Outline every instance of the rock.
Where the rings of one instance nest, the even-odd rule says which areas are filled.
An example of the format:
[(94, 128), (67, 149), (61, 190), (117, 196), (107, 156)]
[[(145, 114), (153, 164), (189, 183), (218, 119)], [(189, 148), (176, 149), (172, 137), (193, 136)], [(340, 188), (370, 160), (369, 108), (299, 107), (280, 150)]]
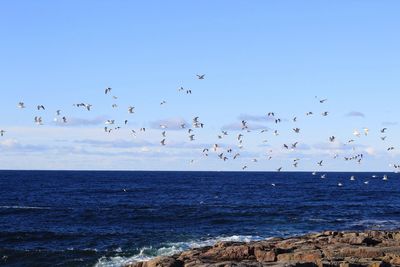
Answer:
[(348, 257), (365, 258), (377, 259), (384, 256), (385, 254), (383, 249), (382, 248), (364, 247), (357, 247), (355, 248), (351, 247), (348, 247), (340, 249), (339, 254), (344, 257)]
[(184, 263), (181, 261), (173, 259), (175, 258), (169, 257), (158, 257), (156, 258), (146, 262), (141, 262), (128, 265), (130, 267), (184, 267)]
[(125, 267), (249, 267), (294, 267), (298, 266), (311, 267), (379, 267), (400, 266), (400, 231), (377, 231), (355, 232), (345, 232), (325, 231), (321, 233), (316, 233), (298, 237), (288, 238), (275, 238), (262, 241), (248, 243), (232, 242), (221, 242), (211, 247), (195, 248), (170, 257), (159, 257), (149, 261), (129, 264)]
[(257, 246), (254, 250), (254, 254), (258, 262), (272, 262), (276, 261), (277, 253), (276, 255), (276, 250), (271, 250), (267, 251), (262, 248), (258, 247)]

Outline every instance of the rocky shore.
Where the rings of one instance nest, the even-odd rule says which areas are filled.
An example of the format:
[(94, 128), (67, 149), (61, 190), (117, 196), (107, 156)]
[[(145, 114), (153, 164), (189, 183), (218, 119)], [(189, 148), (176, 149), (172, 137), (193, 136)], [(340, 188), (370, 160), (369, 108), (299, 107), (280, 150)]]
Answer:
[(381, 231), (347, 232), (325, 231), (325, 232), (289, 238), (274, 238), (267, 240), (247, 243), (229, 242), (221, 242), (211, 247), (195, 248), (176, 255), (165, 257), (159, 257), (149, 261), (129, 264), (125, 267), (181, 267), (208, 266), (212, 267), (249, 266), (275, 266), (279, 267), (288, 266), (320, 266), (359, 267), (400, 266), (400, 231)]

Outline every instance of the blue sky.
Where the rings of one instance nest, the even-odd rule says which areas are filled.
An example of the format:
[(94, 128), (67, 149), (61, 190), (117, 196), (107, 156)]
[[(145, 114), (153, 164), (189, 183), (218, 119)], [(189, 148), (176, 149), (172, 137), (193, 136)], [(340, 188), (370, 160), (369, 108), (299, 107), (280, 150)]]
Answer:
[[(400, 162), (396, 149), (388, 154), (387, 147), (398, 145), (400, 131), (397, 123), (400, 76), (399, 2), (393, 1), (206, 1), (26, 1), (4, 1), (0, 10), (0, 79), (2, 83), (0, 103), (0, 128), (7, 132), (0, 140), (0, 169), (64, 169), (239, 170), (246, 164), (249, 170), (274, 170), (282, 165), (286, 170), (317, 170), (316, 162), (323, 158), (326, 163), (321, 170), (392, 170), (388, 164)], [(190, 143), (184, 130), (167, 129), (167, 144), (164, 148), (159, 145), (162, 130), (155, 127), (161, 122), (191, 121), (196, 115), (206, 124), (204, 129), (195, 129), (196, 140)], [(240, 160), (222, 162), (213, 152), (205, 158), (200, 151), (216, 142), (241, 154)], [(241, 118), (246, 118), (253, 131), (245, 134), (245, 146), (241, 149), (237, 147), (236, 137)], [(128, 118), (128, 125), (110, 134), (104, 134), (105, 119), (115, 119), (119, 124)], [(366, 157), (362, 164), (347, 163), (342, 158), (355, 152), (364, 153)], [(58, 108), (70, 123), (60, 126), (52, 121)], [(304, 146), (296, 151), (282, 151), (282, 144), (297, 141)], [(268, 111), (274, 111), (284, 121), (277, 126), (266, 119)], [(71, 105), (81, 102), (94, 104), (90, 113)], [(355, 129), (362, 131), (363, 126), (370, 129), (369, 135), (355, 138), (352, 134)], [(229, 136), (220, 140), (216, 137), (222, 128), (230, 129)], [(112, 87), (117, 100), (104, 95), (104, 87)], [(352, 138), (356, 139), (354, 152), (342, 145)], [(146, 127), (147, 131), (135, 137), (130, 134), (130, 130)], [(388, 127), (386, 142), (381, 142), (379, 129)], [(192, 89), (193, 95), (186, 95), (177, 91), (180, 86)], [(33, 123), (34, 116), (43, 116), (44, 125), (38, 126)], [(294, 156), (302, 159), (297, 169), (290, 166)], [(27, 108), (19, 111), (16, 106), (19, 101), (25, 101)], [(327, 142), (330, 135), (337, 135), (337, 145)], [(131, 105), (136, 107), (135, 115), (128, 114), (126, 108)], [(34, 110), (39, 103), (46, 106), (46, 112)], [(259, 127), (271, 129), (265, 136), (259, 133)], [(300, 136), (293, 133), (292, 127), (302, 128)], [(198, 81), (195, 75), (204, 73), (206, 78)], [(316, 114), (309, 118), (303, 114), (311, 110)], [(315, 97), (329, 99), (321, 105)], [(320, 116), (322, 111), (330, 111), (328, 118)], [(359, 112), (364, 116), (347, 116), (351, 112)], [(294, 115), (300, 117), (295, 125), (291, 120)], [(276, 128), (282, 133), (276, 137), (272, 133)], [(266, 160), (268, 153), (274, 155), (271, 161)], [(333, 160), (331, 155), (337, 153), (340, 158)], [(163, 100), (168, 101), (165, 106), (158, 105)], [(116, 110), (110, 106), (114, 103), (119, 104)]]

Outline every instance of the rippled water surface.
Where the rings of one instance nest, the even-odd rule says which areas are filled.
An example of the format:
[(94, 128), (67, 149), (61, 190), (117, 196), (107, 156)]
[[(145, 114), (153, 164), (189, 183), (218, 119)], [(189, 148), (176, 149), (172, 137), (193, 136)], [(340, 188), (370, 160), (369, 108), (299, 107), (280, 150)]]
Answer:
[[(387, 181), (382, 180), (383, 173), (328, 173), (325, 179), (320, 178), (321, 174), (301, 173), (195, 172), (132, 172), (0, 171), (0, 265), (9, 266), (118, 266), (133, 260), (147, 259), (154, 256), (174, 253), (195, 246), (211, 245), (218, 240), (256, 240), (274, 236), (284, 236), (328, 229), (359, 230), (369, 228), (400, 228), (400, 175), (389, 173)], [(350, 181), (351, 174), (356, 176), (356, 181)], [(339, 181), (344, 186), (338, 187)]]

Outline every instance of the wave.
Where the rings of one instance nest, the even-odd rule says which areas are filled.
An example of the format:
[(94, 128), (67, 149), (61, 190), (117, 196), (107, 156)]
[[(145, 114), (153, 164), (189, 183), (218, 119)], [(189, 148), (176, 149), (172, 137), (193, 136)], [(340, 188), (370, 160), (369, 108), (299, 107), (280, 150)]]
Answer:
[(145, 247), (141, 248), (138, 254), (128, 257), (117, 256), (113, 257), (103, 257), (99, 259), (95, 266), (96, 267), (120, 267), (134, 262), (145, 261), (152, 259), (159, 256), (168, 256), (176, 254), (189, 249), (208, 246), (212, 246), (218, 242), (224, 241), (239, 242), (246, 242), (257, 241), (265, 239), (259, 236), (247, 236), (233, 235), (235, 236), (213, 238), (201, 240), (197, 240), (185, 242), (167, 243), (158, 248), (149, 247)]
[(0, 209), (28, 209), (45, 210), (49, 210), (52, 208), (48, 207), (44, 207), (28, 206), (0, 206)]
[(364, 220), (360, 220), (348, 223), (350, 227), (360, 227), (368, 229), (376, 229), (374, 228), (383, 229), (388, 229), (388, 230), (392, 229), (396, 229), (400, 228), (400, 221), (396, 220), (382, 220), (370, 219), (366, 219)]

